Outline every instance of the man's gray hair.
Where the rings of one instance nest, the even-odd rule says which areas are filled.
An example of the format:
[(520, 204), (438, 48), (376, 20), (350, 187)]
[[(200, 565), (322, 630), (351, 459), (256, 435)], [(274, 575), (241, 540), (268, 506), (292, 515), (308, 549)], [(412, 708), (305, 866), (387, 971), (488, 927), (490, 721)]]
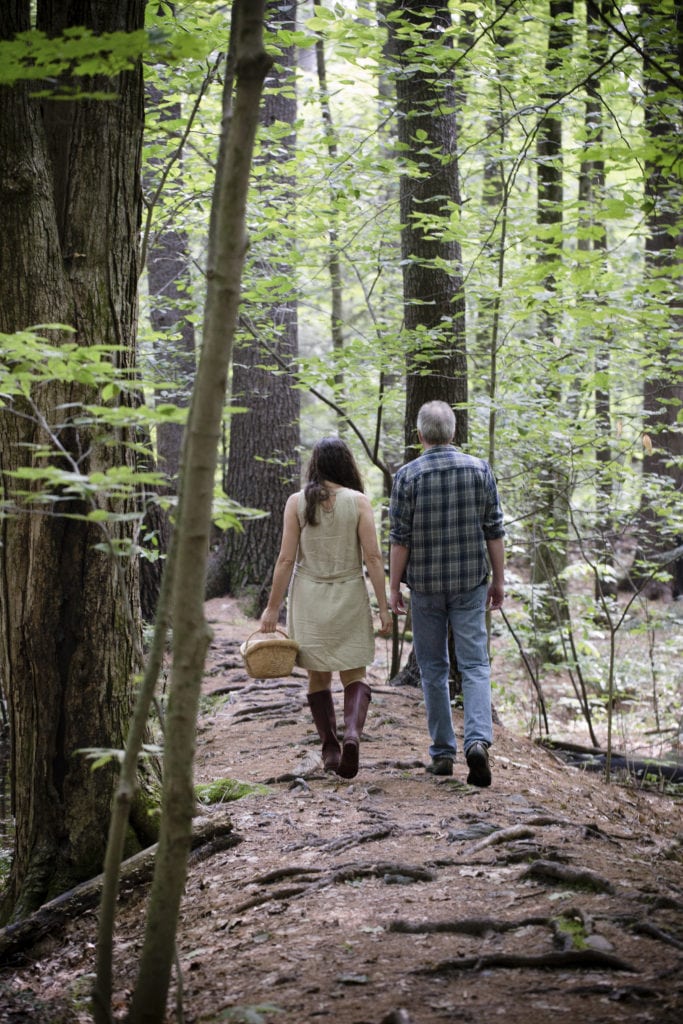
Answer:
[(417, 417), (417, 429), (427, 443), (432, 445), (447, 444), (451, 442), (455, 434), (455, 415), (452, 409), (446, 402), (435, 400), (422, 404)]

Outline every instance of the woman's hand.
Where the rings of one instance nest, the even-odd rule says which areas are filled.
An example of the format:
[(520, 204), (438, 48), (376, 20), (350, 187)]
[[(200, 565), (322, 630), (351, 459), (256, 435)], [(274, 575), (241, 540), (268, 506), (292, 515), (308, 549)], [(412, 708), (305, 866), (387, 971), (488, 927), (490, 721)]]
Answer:
[(391, 612), (387, 610), (380, 613), (381, 626), (378, 632), (380, 635), (385, 636), (391, 635), (393, 628), (393, 620)]
[(273, 611), (266, 607), (260, 619), (260, 631), (268, 633), (274, 632), (278, 625), (279, 615), (279, 611)]

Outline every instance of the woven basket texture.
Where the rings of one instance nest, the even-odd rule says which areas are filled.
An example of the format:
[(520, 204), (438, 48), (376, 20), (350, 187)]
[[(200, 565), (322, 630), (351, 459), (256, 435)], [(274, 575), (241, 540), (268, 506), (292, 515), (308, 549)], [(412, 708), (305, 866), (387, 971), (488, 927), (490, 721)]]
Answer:
[(294, 666), (299, 647), (297, 642), (289, 638), (283, 630), (279, 630), (275, 633), (267, 634), (260, 631), (254, 631), (240, 647), (246, 669), (250, 677), (257, 679), (279, 678), (290, 674)]

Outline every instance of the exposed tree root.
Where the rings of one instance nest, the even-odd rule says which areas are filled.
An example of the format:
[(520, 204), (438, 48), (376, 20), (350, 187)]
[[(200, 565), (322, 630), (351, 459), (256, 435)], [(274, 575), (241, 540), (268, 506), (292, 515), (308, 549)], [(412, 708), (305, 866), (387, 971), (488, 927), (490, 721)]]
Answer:
[[(362, 878), (377, 877), (382, 878), (389, 884), (406, 884), (412, 882), (427, 882), (435, 880), (435, 875), (425, 868), (388, 862), (360, 865), (354, 864), (342, 866), (313, 881), (307, 881), (302, 884), (275, 890), (269, 893), (258, 893), (233, 909), (233, 914), (239, 914), (253, 907), (262, 905), (267, 902), (291, 899), (318, 891), (326, 887)], [(291, 869), (291, 876), (299, 874), (306, 876), (310, 875), (312, 869), (306, 867), (298, 869)], [(273, 872), (274, 879), (285, 876), (277, 872)], [(258, 884), (260, 879), (252, 880)]]
[(614, 893), (614, 886), (605, 878), (592, 870), (584, 868), (579, 869), (553, 861), (537, 860), (531, 864), (522, 876), (524, 878), (555, 882), (560, 882), (564, 884), (597, 892)]
[(647, 921), (637, 923), (633, 928), (634, 932), (647, 935), (660, 941), (673, 946), (678, 949), (683, 949), (683, 941)]
[(383, 840), (396, 832), (397, 826), (391, 825), (366, 832), (357, 832), (331, 840), (320, 839), (314, 840), (309, 839), (302, 843), (288, 847), (290, 852), (304, 848), (314, 848), (329, 852), (339, 852), (366, 843)]

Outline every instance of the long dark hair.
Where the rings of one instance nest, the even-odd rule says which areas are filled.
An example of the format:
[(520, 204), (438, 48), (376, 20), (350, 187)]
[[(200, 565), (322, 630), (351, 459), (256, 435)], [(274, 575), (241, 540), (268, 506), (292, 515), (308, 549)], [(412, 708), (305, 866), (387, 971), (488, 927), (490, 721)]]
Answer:
[(314, 525), (317, 521), (318, 506), (330, 496), (325, 484), (326, 481), (355, 490), (363, 492), (363, 482), (352, 452), (346, 442), (335, 436), (321, 438), (314, 446), (306, 472), (306, 481), (304, 489), (305, 501), (304, 521), (307, 525)]

